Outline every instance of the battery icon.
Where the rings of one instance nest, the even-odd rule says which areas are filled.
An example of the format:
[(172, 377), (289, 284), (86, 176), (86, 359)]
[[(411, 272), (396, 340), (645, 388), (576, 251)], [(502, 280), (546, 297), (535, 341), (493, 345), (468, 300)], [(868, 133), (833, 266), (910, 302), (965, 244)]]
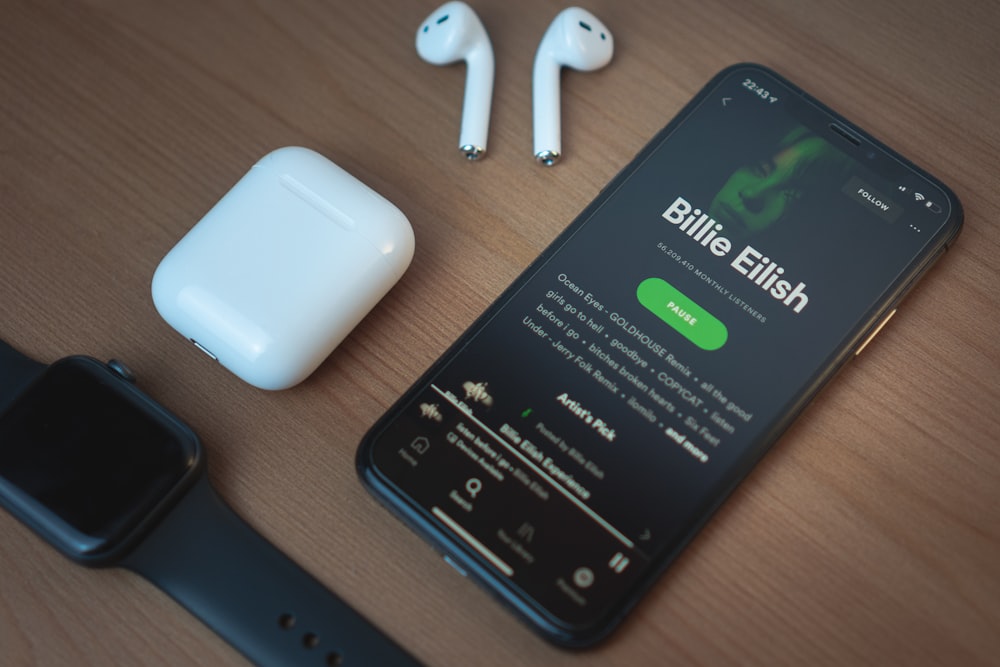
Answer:
[(925, 204), (926, 208), (928, 208), (931, 212), (936, 213), (940, 213), (942, 210), (939, 205), (932, 201), (928, 200)]

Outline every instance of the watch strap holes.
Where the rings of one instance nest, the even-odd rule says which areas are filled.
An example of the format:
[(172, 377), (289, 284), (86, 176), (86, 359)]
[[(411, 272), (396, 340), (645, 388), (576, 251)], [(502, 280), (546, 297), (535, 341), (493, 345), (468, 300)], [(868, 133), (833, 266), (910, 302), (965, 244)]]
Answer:
[[(297, 623), (297, 619), (295, 615), (290, 613), (283, 613), (277, 617), (277, 624), (280, 629), (286, 631), (290, 631), (294, 629)], [(302, 636), (301, 641), (304, 648), (310, 650), (316, 649), (320, 643), (320, 636), (313, 632), (305, 632)], [(341, 667), (343, 664), (343, 656), (339, 653), (335, 651), (328, 651), (325, 656), (325, 660), (324, 664), (328, 667)]]

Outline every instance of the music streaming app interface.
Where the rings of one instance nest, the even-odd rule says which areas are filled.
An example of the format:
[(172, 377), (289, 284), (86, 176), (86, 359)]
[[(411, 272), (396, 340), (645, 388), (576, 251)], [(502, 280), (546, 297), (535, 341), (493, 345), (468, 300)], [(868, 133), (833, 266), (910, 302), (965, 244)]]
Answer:
[(749, 459), (755, 459), (761, 438), (805, 389), (832, 351), (924, 241), (899, 221), (898, 205), (882, 194), (889, 187), (774, 103), (753, 94), (742, 77), (728, 79), (577, 226), (462, 348), (434, 373), (397, 419), (374, 437), (373, 460), (380, 471), (481, 560), (567, 623), (584, 623), (602, 613), (643, 577), (645, 567), (687, 535)]

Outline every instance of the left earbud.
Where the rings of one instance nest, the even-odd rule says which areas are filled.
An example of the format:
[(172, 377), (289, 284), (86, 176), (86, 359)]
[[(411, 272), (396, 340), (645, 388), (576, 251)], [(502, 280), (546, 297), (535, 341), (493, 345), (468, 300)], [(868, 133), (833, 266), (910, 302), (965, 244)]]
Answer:
[(416, 34), (416, 49), (421, 58), (431, 64), (446, 65), (465, 60), (467, 68), (466, 82), (459, 142), (460, 152), (470, 160), (480, 159), (486, 152), (495, 67), (493, 49), (486, 30), (475, 11), (466, 3), (456, 0), (444, 4), (433, 12), (422, 24)]

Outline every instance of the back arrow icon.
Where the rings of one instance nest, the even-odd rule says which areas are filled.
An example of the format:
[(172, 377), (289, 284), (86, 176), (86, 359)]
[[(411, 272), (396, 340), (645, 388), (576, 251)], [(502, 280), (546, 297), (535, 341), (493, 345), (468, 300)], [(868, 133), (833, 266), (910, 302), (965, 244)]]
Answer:
[(728, 103), (728, 102), (732, 100), (732, 98), (730, 97), (723, 97), (722, 100), (722, 105), (725, 107)]

